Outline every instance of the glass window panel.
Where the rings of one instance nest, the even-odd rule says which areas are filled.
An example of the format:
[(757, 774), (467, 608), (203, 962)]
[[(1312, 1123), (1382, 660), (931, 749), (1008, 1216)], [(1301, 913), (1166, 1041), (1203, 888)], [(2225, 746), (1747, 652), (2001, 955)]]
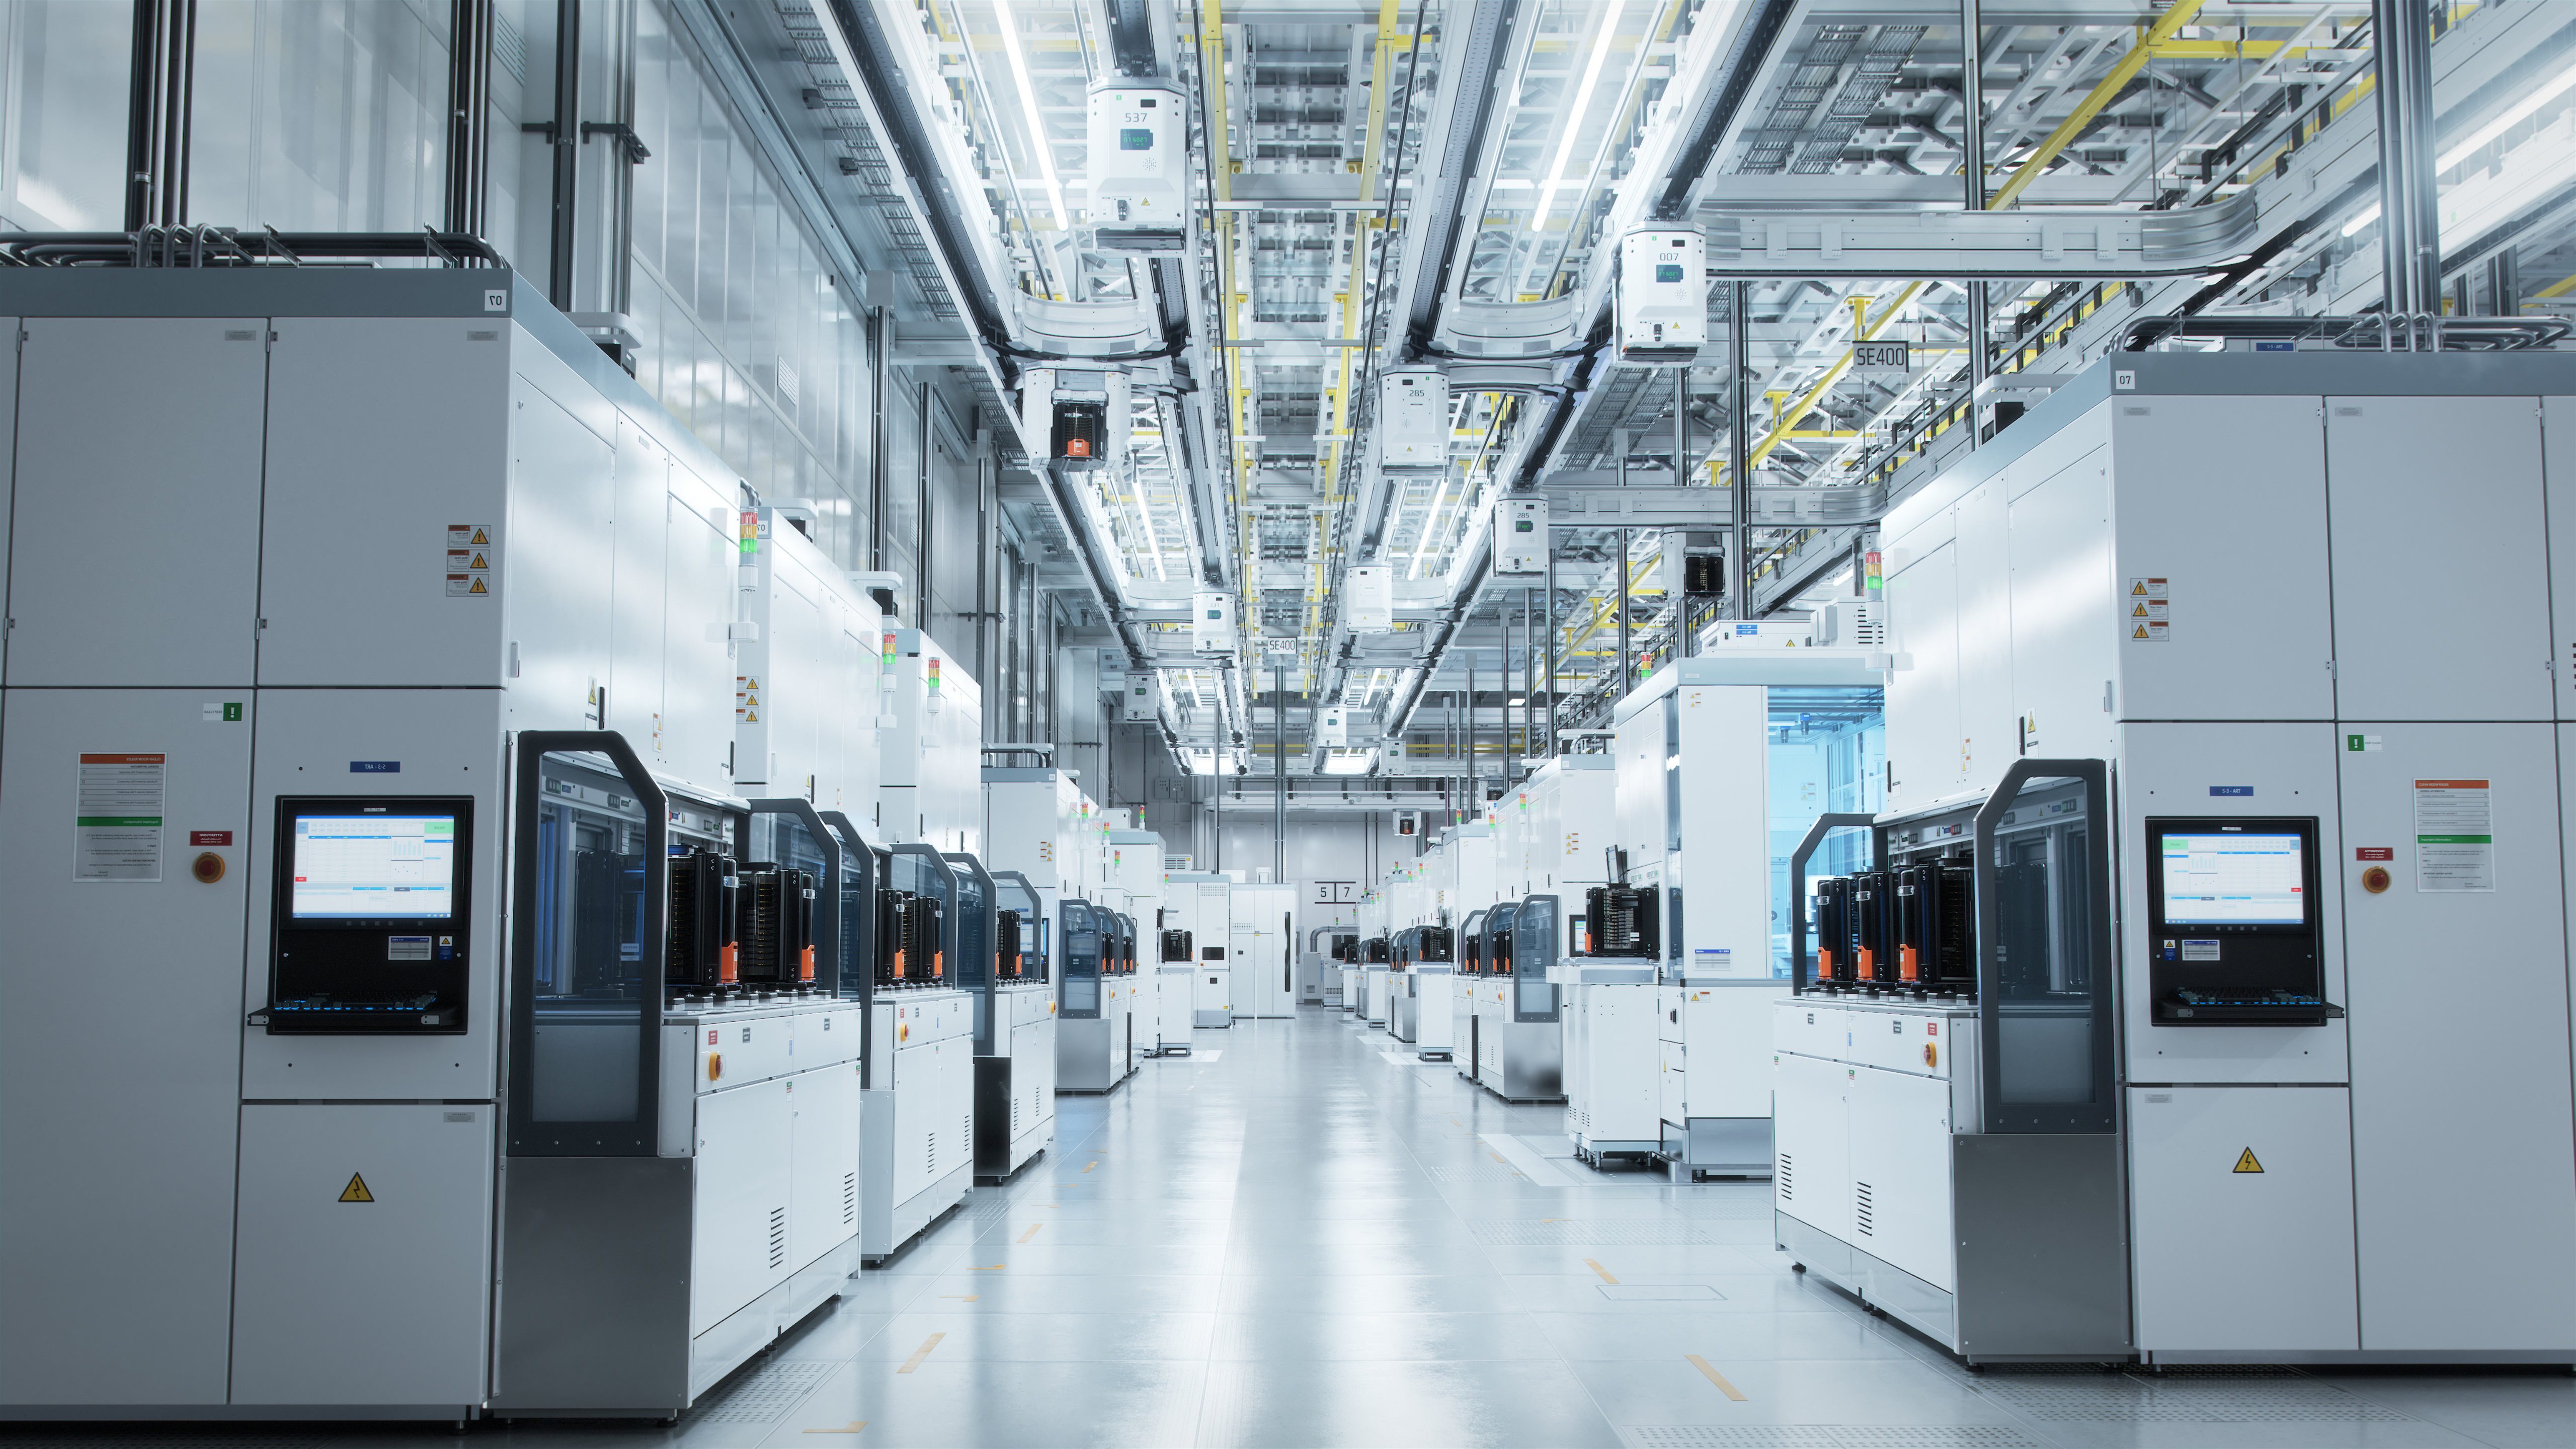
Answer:
[(529, 1119), (536, 1122), (635, 1122), (640, 1111), (639, 1080), (648, 1007), (640, 925), (645, 891), (646, 824), (643, 811), (617, 772), (591, 757), (550, 754), (541, 762), (538, 788), (532, 1058)]
[(0, 174), (7, 182), (0, 225), (27, 230), (113, 231), (123, 229), (129, 81), (133, 7), (90, 0), (21, 0), (0, 8), (0, 34), (5, 34), (5, 71), (0, 77)]
[(2000, 1088), (2000, 1105), (2099, 1106), (2107, 1075), (2096, 1058), (2099, 1014), (2106, 1004), (2097, 988), (2092, 885), (2098, 866), (2085, 780), (2035, 777), (2005, 801), (1995, 837), (1992, 863), (1996, 938), (1989, 958)]

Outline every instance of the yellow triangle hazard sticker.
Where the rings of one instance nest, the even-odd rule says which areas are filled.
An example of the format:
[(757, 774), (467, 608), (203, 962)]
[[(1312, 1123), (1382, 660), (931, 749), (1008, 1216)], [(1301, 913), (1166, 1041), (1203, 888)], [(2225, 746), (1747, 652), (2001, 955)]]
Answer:
[(2143, 596), (2148, 592), (2144, 582), (2141, 581), (2133, 585), (2132, 596)]
[(488, 568), (487, 555), (480, 553), (475, 553), (468, 568), (479, 570)]
[(2148, 630), (2144, 624), (2140, 624), (2134, 629), (2131, 639), (2142, 640), (2149, 638)]
[(2133, 607), (2132, 618), (2142, 618), (2147, 617), (2148, 612), (2146, 606), (2142, 603)]
[(758, 722), (758, 718), (756, 710), (748, 710), (745, 717), (746, 722)]
[(480, 527), (476, 528), (470, 541), (470, 546), (487, 546), (489, 542), (487, 531)]
[(746, 707), (756, 707), (758, 702), (755, 694), (746, 694)]
[(480, 595), (489, 594), (484, 580), (478, 578), (473, 580), (467, 593), (474, 595)]
[(2233, 1169), (2234, 1173), (2243, 1174), (2250, 1173), (2259, 1174), (2265, 1171), (2248, 1146), (2242, 1153)]
[(354, 1173), (337, 1200), (342, 1203), (371, 1203), (376, 1201), (360, 1174)]

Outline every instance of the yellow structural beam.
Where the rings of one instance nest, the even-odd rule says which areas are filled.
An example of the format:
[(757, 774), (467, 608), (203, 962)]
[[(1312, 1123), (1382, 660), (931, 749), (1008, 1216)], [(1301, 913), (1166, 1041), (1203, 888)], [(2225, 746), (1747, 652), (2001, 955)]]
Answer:
[[(1780, 442), (1800, 435), (1793, 426), (1851, 366), (1853, 354), (1848, 350), (1825, 371), (1824, 375), (1784, 412), (1777, 410), (1776, 397), (1772, 431), (1747, 454), (1747, 469), (1758, 466)], [(1901, 311), (1927, 283), (1920, 281), (1912, 283), (1874, 320), (1856, 327), (1854, 342), (1873, 340)], [(1855, 318), (1864, 317), (1867, 298), (1850, 298), (1855, 305)], [(1723, 465), (1713, 460), (1710, 465), (1712, 481), (1723, 475)]]
[(2090, 124), (2149, 59), (2201, 10), (2204, 0), (2177, 0), (2112, 67), (2104, 78), (2016, 169), (2011, 177), (1992, 194), (1988, 209), (2002, 210), (2039, 178), (2047, 165)]

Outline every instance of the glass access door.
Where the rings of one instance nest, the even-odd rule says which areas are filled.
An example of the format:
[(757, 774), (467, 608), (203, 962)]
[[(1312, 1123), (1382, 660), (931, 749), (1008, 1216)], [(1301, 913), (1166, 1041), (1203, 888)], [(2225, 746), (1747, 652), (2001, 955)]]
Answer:
[(655, 1150), (652, 1042), (660, 1026), (668, 901), (669, 801), (621, 737), (612, 732), (532, 732), (521, 735), (516, 798), (510, 1064), (510, 1153), (519, 1156), (650, 1156)]
[(2017, 760), (1976, 818), (1975, 892), (1986, 1131), (2028, 1133), (2108, 1132), (2114, 1127), (2112, 988), (2106, 766), (2100, 760)]

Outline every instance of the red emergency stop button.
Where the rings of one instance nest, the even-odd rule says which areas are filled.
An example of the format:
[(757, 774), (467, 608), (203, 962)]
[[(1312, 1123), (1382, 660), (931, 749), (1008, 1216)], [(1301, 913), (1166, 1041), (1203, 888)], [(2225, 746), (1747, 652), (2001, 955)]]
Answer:
[(227, 864), (222, 856), (212, 851), (206, 851), (197, 855), (192, 865), (192, 874), (200, 883), (213, 884), (223, 879), (227, 871)]

